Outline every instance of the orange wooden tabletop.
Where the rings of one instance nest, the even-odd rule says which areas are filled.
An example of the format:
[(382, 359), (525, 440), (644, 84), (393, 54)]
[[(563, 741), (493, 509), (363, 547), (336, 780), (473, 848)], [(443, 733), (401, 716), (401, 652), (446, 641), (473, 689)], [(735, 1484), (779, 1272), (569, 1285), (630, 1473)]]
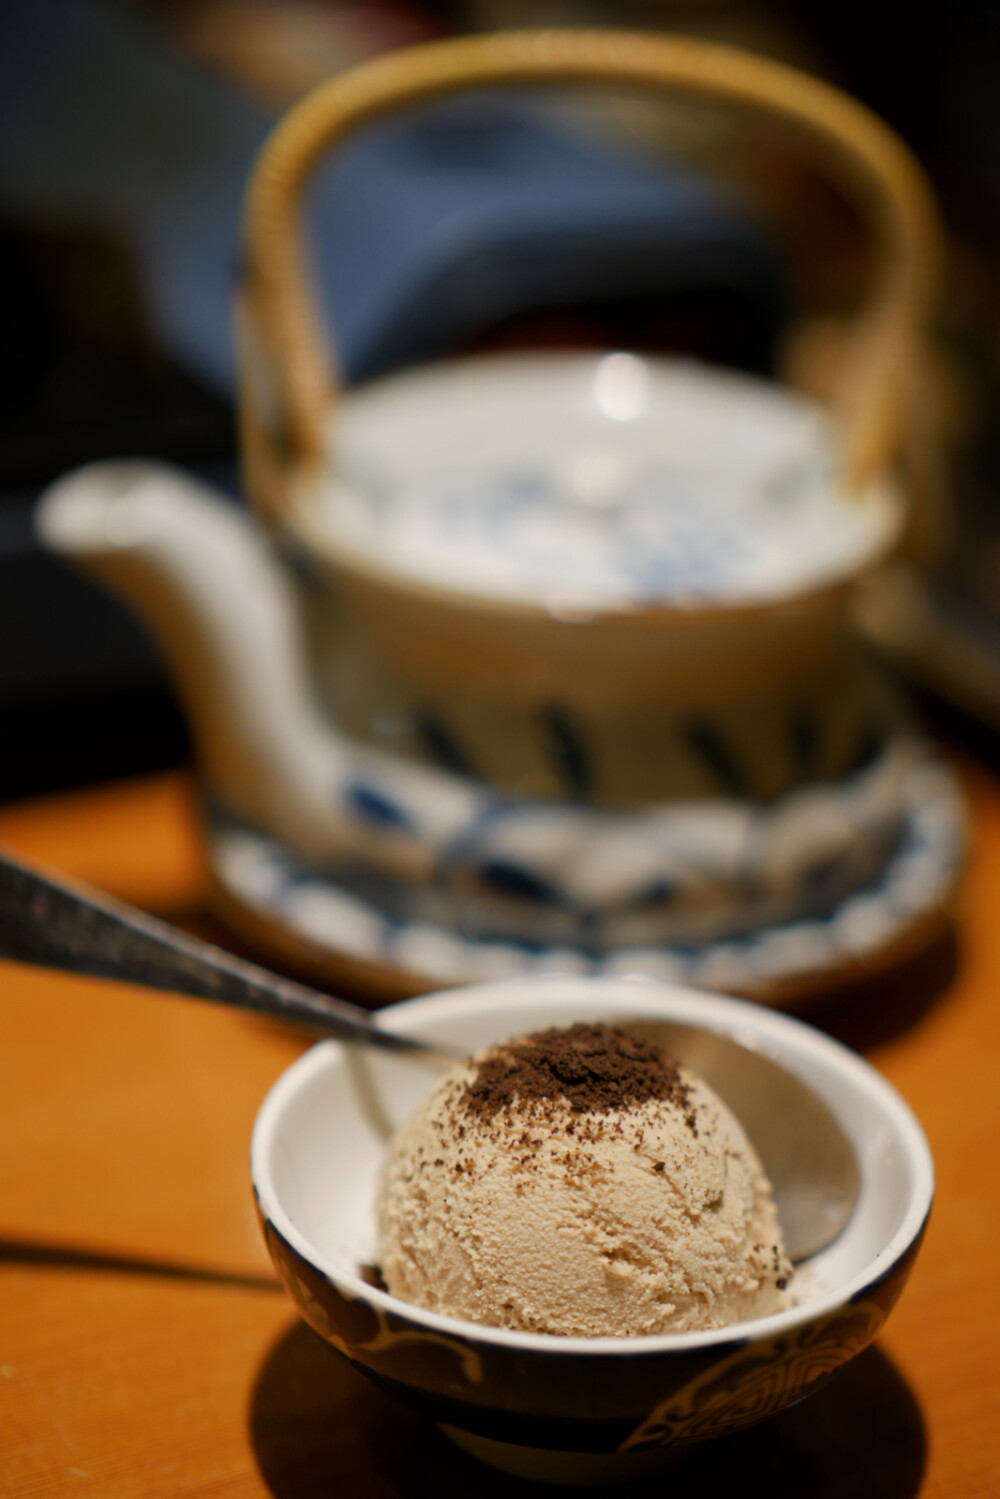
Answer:
[[(300, 1324), (272, 1276), (253, 1216), (247, 1162), (251, 1124), (263, 1093), (301, 1047), (301, 1041), (264, 1022), (183, 1000), (3, 964), (0, 974), (0, 1497), (143, 1499), (430, 1495), (539, 1493), (472, 1464), (418, 1417), (398, 1409)], [(877, 1345), (813, 1398), (757, 1428), (698, 1450), (660, 1484), (632, 1486), (634, 1499), (680, 1483), (708, 1497), (754, 1478), (769, 1496), (1000, 1496), (1000, 1000), (1000, 783), (978, 764), (965, 764), (976, 842), (960, 904), (958, 951), (937, 951), (880, 984), (810, 1014), (812, 1019), (859, 1048), (909, 1100), (924, 1124), (937, 1162), (938, 1196), (929, 1234), (909, 1286)], [(0, 809), (0, 845), (197, 928), (210, 925), (191, 788), (181, 773)]]

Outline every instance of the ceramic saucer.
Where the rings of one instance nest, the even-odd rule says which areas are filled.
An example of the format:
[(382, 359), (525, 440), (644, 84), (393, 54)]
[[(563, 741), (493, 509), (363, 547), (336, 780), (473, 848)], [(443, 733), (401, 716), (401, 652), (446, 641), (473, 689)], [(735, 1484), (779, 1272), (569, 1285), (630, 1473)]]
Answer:
[(471, 937), (442, 925), (392, 914), (330, 873), (311, 870), (275, 841), (208, 808), (206, 815), (207, 852), (222, 915), (238, 931), (269, 952), (307, 968), (331, 986), (348, 986), (376, 1002), (445, 985), (547, 972), (613, 977), (631, 974), (753, 997), (766, 1003), (793, 1006), (862, 972), (871, 973), (895, 963), (943, 928), (965, 852), (964, 802), (952, 772), (930, 753), (912, 766), (903, 785), (903, 814), (897, 844), (878, 878), (820, 915), (804, 916), (699, 943), (621, 946), (603, 951)]

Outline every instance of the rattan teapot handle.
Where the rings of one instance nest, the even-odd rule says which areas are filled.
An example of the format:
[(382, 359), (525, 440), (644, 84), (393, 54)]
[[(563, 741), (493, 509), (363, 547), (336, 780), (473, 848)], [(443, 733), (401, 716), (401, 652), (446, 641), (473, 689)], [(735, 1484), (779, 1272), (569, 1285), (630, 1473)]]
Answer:
[(902, 140), (867, 108), (825, 83), (779, 63), (701, 40), (610, 31), (497, 32), (390, 52), (318, 86), (286, 114), (262, 149), (249, 185), (245, 222), (245, 265), (238, 306), (241, 419), (250, 485), (256, 503), (275, 519), (285, 510), (297, 481), (327, 460), (329, 426), (339, 390), (335, 358), (327, 346), (306, 268), (300, 200), (311, 172), (322, 156), (369, 120), (422, 101), (483, 86), (522, 84), (606, 84), (703, 97), (751, 108), (792, 125), (822, 157), (826, 170), (855, 203), (873, 239), (874, 273), (869, 294), (856, 319), (847, 385), (841, 405), (845, 483), (856, 487), (891, 463), (899, 434), (907, 373), (933, 298), (941, 242), (934, 203), (921, 169)]

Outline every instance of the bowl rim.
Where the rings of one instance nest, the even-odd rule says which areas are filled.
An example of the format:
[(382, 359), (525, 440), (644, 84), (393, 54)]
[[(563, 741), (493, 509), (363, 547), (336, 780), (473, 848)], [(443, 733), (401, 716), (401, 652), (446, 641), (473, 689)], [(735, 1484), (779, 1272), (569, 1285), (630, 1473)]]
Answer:
[(850, 1078), (877, 1105), (904, 1150), (914, 1186), (901, 1223), (885, 1248), (849, 1281), (788, 1310), (718, 1328), (685, 1333), (604, 1337), (575, 1337), (508, 1330), (428, 1311), (369, 1285), (358, 1276), (348, 1276), (306, 1239), (282, 1208), (269, 1167), (269, 1152), (285, 1108), (314, 1075), (328, 1067), (345, 1044), (332, 1038), (318, 1042), (286, 1068), (273, 1083), (260, 1106), (253, 1129), (250, 1152), (251, 1180), (261, 1216), (313, 1270), (342, 1294), (409, 1321), (431, 1333), (487, 1343), (509, 1350), (563, 1356), (681, 1354), (788, 1333), (832, 1314), (884, 1279), (919, 1240), (932, 1207), (935, 1183), (933, 1158), (921, 1125), (899, 1093), (863, 1058), (802, 1020), (755, 1003), (636, 976), (612, 979), (549, 974), (472, 984), (408, 999), (376, 1012), (375, 1023), (389, 1028), (419, 1032), (424, 1022), (434, 1023), (487, 998), (509, 1005), (515, 1024), (518, 1012), (530, 1012), (541, 999), (558, 1002), (556, 990), (563, 992), (567, 1008), (578, 1002), (618, 1005), (625, 999), (637, 1009), (727, 1035), (789, 1069), (789, 1054), (808, 1056), (825, 1066), (830, 1077)]

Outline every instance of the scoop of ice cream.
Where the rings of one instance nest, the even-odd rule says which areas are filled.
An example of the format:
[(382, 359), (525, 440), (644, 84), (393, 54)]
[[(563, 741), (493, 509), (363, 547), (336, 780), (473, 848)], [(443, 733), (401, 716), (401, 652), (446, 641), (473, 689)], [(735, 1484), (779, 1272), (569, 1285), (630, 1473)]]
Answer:
[(778, 1311), (789, 1303), (786, 1287), (790, 1275), (769, 1183), (741, 1125), (707, 1085), (647, 1041), (602, 1024), (551, 1029), (491, 1048), (446, 1074), (392, 1141), (383, 1170), (377, 1203), (379, 1268), (392, 1295), (441, 1314), (510, 1329), (576, 1336), (650, 1335), (715, 1328)]

